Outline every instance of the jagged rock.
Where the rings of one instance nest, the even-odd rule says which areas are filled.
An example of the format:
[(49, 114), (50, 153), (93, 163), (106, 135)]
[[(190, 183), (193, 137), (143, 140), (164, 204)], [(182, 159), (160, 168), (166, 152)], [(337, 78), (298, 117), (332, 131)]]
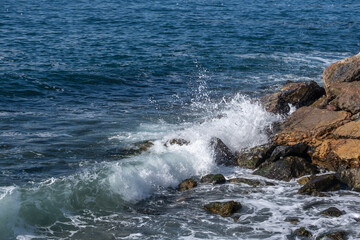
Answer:
[(187, 179), (181, 182), (178, 187), (179, 191), (181, 191), (182, 192), (195, 187), (197, 186), (197, 182), (194, 179), (190, 178), (188, 179)]
[(325, 109), (327, 107), (328, 101), (326, 95), (324, 95), (321, 97), (312, 104), (309, 106), (318, 108), (322, 109)]
[(343, 213), (343, 212), (338, 209), (339, 208), (333, 207), (331, 207), (321, 212), (320, 213), (320, 214), (331, 217), (338, 217), (344, 214)]
[(207, 211), (213, 213), (218, 214), (223, 217), (228, 217), (230, 216), (237, 211), (241, 209), (242, 206), (240, 202), (230, 201), (226, 202), (212, 202), (208, 204), (205, 205), (204, 208)]
[(340, 170), (337, 174), (337, 175), (340, 180), (348, 185), (350, 189), (353, 189), (357, 191), (360, 191), (360, 168), (353, 168), (355, 169), (350, 169)]
[(190, 141), (188, 141), (184, 139), (179, 138), (175, 138), (167, 141), (166, 142), (164, 145), (167, 146), (172, 145), (176, 145), (174, 144), (181, 146), (190, 144)]
[(347, 123), (342, 126), (341, 126), (334, 131), (333, 134), (336, 138), (343, 138), (356, 139), (360, 139), (360, 121), (352, 121), (348, 123)]
[(317, 196), (321, 192), (333, 191), (340, 190), (341, 184), (341, 182), (336, 178), (334, 174), (327, 174), (325, 175), (317, 176), (312, 179), (306, 184), (298, 190), (299, 195), (300, 194), (307, 195), (313, 195)]
[(284, 145), (275, 147), (275, 148), (272, 152), (268, 160), (266, 161), (273, 162), (274, 162), (285, 157), (290, 156), (297, 156), (306, 158), (309, 157), (307, 153), (308, 147), (308, 145), (303, 143), (298, 143), (300, 144), (297, 144), (289, 146)]
[(360, 140), (356, 139), (327, 139), (313, 144), (309, 152), (312, 158), (312, 162), (322, 168), (335, 171), (341, 166), (347, 168), (360, 168)]
[(320, 236), (316, 238), (316, 240), (320, 240), (325, 238), (331, 240), (345, 240), (346, 234), (346, 232), (344, 231), (339, 231), (337, 232), (329, 233), (321, 235)]
[(237, 162), (240, 167), (254, 169), (261, 165), (267, 158), (269, 158), (272, 152), (275, 148), (277, 146), (270, 144), (265, 144), (263, 145), (257, 146), (250, 149), (244, 150), (241, 152), (237, 152), (236, 154)]
[(351, 120), (354, 121), (360, 120), (360, 112), (351, 116)]
[(300, 157), (294, 156), (288, 156), (280, 160), (260, 166), (261, 167), (252, 174), (254, 174), (263, 176), (272, 179), (282, 180), (285, 181), (289, 181), (293, 178), (297, 178), (306, 175), (313, 174), (317, 173), (317, 168), (309, 162), (304, 159)]
[(333, 94), (337, 95), (336, 96), (333, 100), (328, 103), (332, 105), (333, 105), (342, 110), (345, 110), (350, 112), (353, 114), (360, 112), (360, 81), (356, 81), (358, 82), (345, 83), (341, 83), (336, 85), (331, 88)]
[(230, 149), (225, 145), (221, 139), (214, 137), (213, 137), (210, 142), (210, 144), (213, 150), (213, 156), (215, 160), (215, 163), (219, 165), (232, 166), (236, 166), (237, 164), (236, 158), (235, 157)]
[(300, 227), (299, 229), (295, 230), (295, 235), (303, 237), (308, 237), (306, 238), (312, 237), (312, 233), (305, 229), (305, 227)]
[(260, 99), (260, 102), (262, 105), (266, 110), (267, 111), (277, 114), (285, 114), (289, 112), (290, 111), (290, 107), (289, 106), (281, 97), (281, 92), (278, 92), (273, 94), (267, 95), (265, 96)]
[(347, 122), (350, 115), (344, 111), (339, 111), (335, 112), (311, 107), (303, 107), (296, 110), (281, 126), (281, 130), (278, 134), (274, 139), (275, 144), (280, 145), (293, 145), (302, 142), (309, 143), (330, 133), (334, 129)]
[(325, 94), (325, 92), (324, 88), (320, 87), (316, 82), (312, 81), (309, 81), (305, 82), (292, 82), (288, 83), (282, 88), (281, 93), (281, 97), (285, 102), (290, 104), (298, 108), (303, 106), (307, 106), (311, 104)]
[(218, 184), (222, 184), (226, 182), (226, 181), (225, 177), (221, 174), (210, 174), (203, 176), (201, 179), (201, 183), (205, 183)]

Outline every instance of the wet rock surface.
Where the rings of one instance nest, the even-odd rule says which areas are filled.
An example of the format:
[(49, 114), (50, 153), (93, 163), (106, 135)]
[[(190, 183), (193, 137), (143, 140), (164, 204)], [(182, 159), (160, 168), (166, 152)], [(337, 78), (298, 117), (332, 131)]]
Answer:
[(340, 180), (348, 185), (350, 189), (353, 189), (357, 191), (360, 191), (360, 168), (356, 168), (354, 169), (346, 169), (338, 171), (337, 175)]
[(306, 229), (305, 227), (301, 227), (298, 229), (294, 231), (296, 232), (294, 232), (296, 236), (307, 237), (307, 238), (312, 237), (312, 233), (307, 230)]
[(237, 164), (236, 158), (235, 157), (231, 150), (225, 145), (221, 139), (214, 137), (210, 140), (210, 144), (213, 150), (213, 156), (216, 164), (220, 165), (231, 166), (236, 166)]
[(166, 142), (164, 145), (167, 146), (173, 145), (177, 145), (181, 146), (190, 144), (190, 141), (180, 138), (175, 138), (167, 141)]
[(229, 217), (234, 213), (241, 209), (242, 207), (241, 202), (229, 201), (227, 202), (212, 202), (208, 204), (205, 205), (204, 208), (207, 211), (211, 213), (218, 214), (223, 217)]
[(339, 231), (337, 232), (329, 233), (320, 235), (320, 236), (315, 239), (317, 240), (344, 240), (346, 239), (346, 235), (347, 235), (345, 231)]
[(340, 190), (341, 186), (341, 182), (336, 178), (334, 174), (327, 174), (325, 175), (317, 176), (312, 179), (297, 191), (299, 194), (308, 195), (312, 195), (316, 196), (318, 195), (322, 195), (318, 193), (324, 192)]
[(261, 165), (267, 158), (269, 158), (272, 152), (275, 148), (276, 146), (272, 144), (264, 144), (266, 145), (262, 145), (241, 151), (242, 152), (237, 152), (236, 155), (238, 166), (245, 168), (254, 169)]
[(243, 178), (231, 178), (233, 179), (229, 179), (228, 182), (233, 183), (244, 183), (249, 185), (253, 187), (262, 186), (270, 186), (274, 185), (273, 183), (264, 181), (257, 180), (253, 179)]
[(182, 192), (195, 187), (197, 186), (197, 182), (194, 179), (190, 178), (188, 179), (187, 179), (182, 182), (178, 185), (178, 190)]
[(337, 208), (335, 207), (331, 207), (325, 210), (320, 212), (320, 214), (331, 217), (338, 217), (344, 214), (344, 213)]
[(221, 174), (210, 174), (203, 176), (201, 179), (201, 183), (205, 183), (218, 184), (224, 184), (226, 181), (225, 177)]

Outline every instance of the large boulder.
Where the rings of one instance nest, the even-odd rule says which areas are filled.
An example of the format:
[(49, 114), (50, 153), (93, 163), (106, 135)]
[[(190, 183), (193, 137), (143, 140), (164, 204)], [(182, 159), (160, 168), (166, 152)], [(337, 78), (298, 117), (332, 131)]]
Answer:
[(297, 108), (304, 106), (309, 106), (318, 99), (326, 93), (323, 88), (319, 86), (316, 82), (312, 81), (306, 82), (294, 82), (288, 81), (285, 85), (281, 90), (281, 91), (273, 94), (264, 96), (260, 100), (260, 102), (264, 107), (267, 111), (277, 114), (285, 114), (289, 112), (290, 108), (289, 103)]
[(209, 212), (212, 213), (218, 214), (223, 217), (228, 217), (230, 216), (237, 211), (241, 209), (242, 205), (238, 202), (233, 201), (229, 201), (227, 202), (212, 202), (204, 206), (204, 209)]
[(332, 102), (329, 103), (336, 106), (340, 109), (346, 110), (351, 112), (354, 114), (360, 111), (360, 53), (356, 55), (339, 61), (331, 65), (324, 70), (323, 75), (323, 80), (328, 100)]
[(335, 171), (339, 169), (339, 167), (354, 168), (360, 168), (360, 139), (326, 139), (324, 140), (312, 145), (310, 153), (312, 160), (312, 162), (322, 168), (330, 170)]
[(250, 149), (246, 149), (236, 153), (237, 162), (239, 166), (245, 168), (254, 169), (261, 165), (266, 159), (270, 157), (272, 152), (275, 148), (277, 146), (270, 144), (266, 144), (258, 146), (257, 146)]
[(297, 178), (306, 175), (313, 174), (317, 174), (317, 167), (312, 164), (306, 160), (300, 157), (294, 156), (287, 156), (280, 160), (266, 164), (261, 165), (258, 170), (257, 170), (252, 174), (258, 175), (272, 179), (287, 181), (289, 181), (293, 178)]
[(221, 139), (214, 137), (210, 139), (210, 146), (212, 147), (213, 151), (213, 156), (216, 164), (220, 165), (231, 166), (236, 166), (237, 164), (236, 158), (235, 157), (231, 150), (225, 145)]
[(331, 131), (349, 121), (350, 114), (344, 111), (330, 111), (328, 110), (310, 107), (303, 107), (298, 109), (282, 124), (281, 129), (277, 136), (274, 137), (275, 144), (280, 145), (293, 145), (302, 142), (307, 143), (311, 143), (314, 139), (318, 139), (323, 137), (332, 132)]
[(337, 174), (337, 175), (340, 180), (348, 185), (350, 189), (353, 189), (357, 191), (360, 191), (360, 168), (356, 168), (352, 169), (348, 169), (340, 170)]
[(306, 184), (298, 190), (299, 195), (300, 194), (307, 195), (313, 195), (318, 196), (320, 192), (324, 192), (340, 190), (341, 186), (341, 182), (338, 180), (334, 174), (327, 174), (325, 175), (318, 176), (312, 179)]

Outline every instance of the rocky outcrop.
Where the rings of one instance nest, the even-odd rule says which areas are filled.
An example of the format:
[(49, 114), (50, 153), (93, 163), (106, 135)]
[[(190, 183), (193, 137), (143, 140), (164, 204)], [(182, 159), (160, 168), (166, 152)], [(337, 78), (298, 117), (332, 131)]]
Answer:
[(306, 175), (313, 174), (317, 174), (317, 168), (309, 162), (303, 158), (295, 156), (287, 156), (282, 159), (275, 162), (268, 163), (261, 166), (252, 174), (260, 175), (272, 179), (287, 181), (289, 181), (293, 178), (297, 178)]
[(335, 207), (331, 207), (325, 210), (320, 212), (320, 214), (331, 217), (338, 217), (344, 214), (344, 213), (337, 208)]
[(264, 144), (266, 145), (261, 145), (253, 148), (244, 150), (236, 153), (237, 162), (239, 166), (245, 168), (254, 169), (261, 165), (265, 160), (269, 158), (276, 146), (272, 144)]
[(237, 211), (241, 209), (242, 206), (240, 202), (230, 201), (226, 202), (212, 202), (208, 204), (205, 205), (204, 208), (207, 212), (218, 214), (223, 217), (228, 217), (230, 216)]
[(235, 157), (231, 150), (225, 145), (221, 139), (214, 137), (210, 140), (210, 146), (212, 147), (213, 151), (213, 156), (216, 164), (220, 165), (231, 166), (236, 166), (237, 164), (236, 158)]
[(333, 130), (340, 126), (349, 121), (349, 114), (344, 111), (332, 111), (310, 107), (302, 107), (293, 113), (282, 125), (281, 130), (278, 134), (274, 139), (275, 144), (280, 145), (292, 145), (297, 144), (302, 142), (307, 143), (311, 143), (315, 141), (323, 138), (329, 134)]
[(178, 187), (178, 190), (182, 192), (195, 187), (197, 186), (197, 182), (194, 179), (190, 178), (188, 179), (187, 179), (181, 182)]
[(354, 114), (360, 111), (360, 58), (360, 54), (344, 59), (332, 64), (324, 70), (323, 75), (323, 80), (326, 92), (327, 98), (331, 103), (341, 109), (349, 111)]
[(218, 184), (224, 184), (226, 181), (225, 177), (221, 174), (210, 174), (203, 176), (201, 179), (201, 183), (205, 183)]
[(327, 175), (323, 175), (315, 177), (298, 190), (299, 195), (300, 194), (307, 195), (322, 196), (321, 192), (325, 192), (332, 191), (340, 190), (341, 184), (341, 183), (336, 177), (334, 174), (325, 174)]
[(357, 169), (346, 169), (338, 171), (337, 175), (339, 179), (343, 182), (348, 185), (349, 188), (354, 190), (356, 191), (360, 191), (360, 168), (355, 168)]
[(318, 99), (325, 94), (325, 90), (321, 87), (314, 81), (304, 82), (294, 82), (289, 81), (285, 85), (280, 92), (269, 95), (264, 96), (260, 101), (261, 103), (267, 111), (278, 114), (287, 114), (290, 110), (289, 103), (297, 108), (304, 106), (308, 106), (315, 102)]

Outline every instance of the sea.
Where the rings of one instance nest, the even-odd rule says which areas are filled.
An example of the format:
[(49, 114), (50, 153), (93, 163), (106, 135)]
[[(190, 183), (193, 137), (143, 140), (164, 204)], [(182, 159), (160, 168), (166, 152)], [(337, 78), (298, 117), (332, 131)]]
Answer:
[[(241, 177), (266, 180), (246, 168), (217, 166), (209, 142), (212, 137), (220, 138), (233, 152), (269, 142), (268, 130), (274, 122), (283, 121), (285, 117), (266, 112), (257, 100), (262, 96), (278, 91), (286, 81), (314, 81), (323, 87), (322, 72), (329, 64), (360, 52), (360, 1), (353, 0), (141, 0), (0, 0), (0, 240), (61, 239), (98, 240), (119, 239), (302, 239), (294, 233), (300, 227), (305, 227), (316, 237), (336, 231), (346, 231), (348, 239), (360, 239), (360, 193), (344, 190), (331, 193), (326, 198), (298, 195), (299, 184), (294, 180), (287, 182), (270, 180), (275, 185), (254, 187), (245, 184), (229, 183), (221, 185), (200, 184), (195, 188), (182, 193), (175, 189), (182, 180), (192, 177), (197, 180), (208, 173), (222, 173), (226, 178)], [(208, 213), (202, 208), (209, 201), (238, 201), (243, 205), (236, 220)], [(345, 213), (336, 219), (319, 214), (323, 210), (334, 205)], [(188, 145), (169, 145), (168, 141), (175, 138), (189, 141)], [(298, 224), (287, 222), (286, 218), (297, 218)]]

